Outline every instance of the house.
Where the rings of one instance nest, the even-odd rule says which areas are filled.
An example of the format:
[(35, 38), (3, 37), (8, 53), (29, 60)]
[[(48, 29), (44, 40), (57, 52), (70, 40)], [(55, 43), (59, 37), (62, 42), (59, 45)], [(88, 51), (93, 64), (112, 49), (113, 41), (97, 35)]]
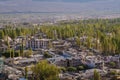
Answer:
[(69, 66), (67, 65), (68, 61), (66, 59), (62, 59), (60, 60), (55, 62), (55, 64), (58, 66), (65, 67)]
[(82, 64), (81, 59), (82, 58), (77, 57), (74, 57), (66, 59), (68, 60), (68, 64), (67, 62), (68, 67), (71, 66), (75, 67), (81, 65)]
[(95, 63), (93, 61), (87, 60), (86, 61), (86, 65), (90, 68), (94, 68), (95, 67)]
[(108, 56), (104, 57), (105, 64), (106, 63), (108, 63), (112, 61), (117, 62), (119, 62), (120, 58), (119, 56)]
[(22, 65), (26, 65), (33, 64), (37, 62), (37, 59), (35, 58), (28, 58), (26, 59), (18, 60), (19, 64)]
[(65, 41), (63, 40), (59, 40), (55, 41), (52, 41), (52, 44), (55, 49), (62, 50), (66, 48), (65, 44), (64, 46)]
[(74, 67), (78, 66), (82, 64), (81, 59), (82, 58), (76, 57), (67, 58), (61, 57), (56, 57), (58, 58), (54, 58), (48, 59), (49, 62), (58, 66), (64, 67), (68, 67), (73, 66)]
[(65, 58), (60, 56), (57, 56), (57, 57), (46, 59), (52, 64), (54, 64), (58, 66), (62, 66), (67, 67), (67, 62)]
[(72, 74), (67, 73), (63, 73), (60, 77), (60, 80), (77, 80), (75, 78), (76, 76)]

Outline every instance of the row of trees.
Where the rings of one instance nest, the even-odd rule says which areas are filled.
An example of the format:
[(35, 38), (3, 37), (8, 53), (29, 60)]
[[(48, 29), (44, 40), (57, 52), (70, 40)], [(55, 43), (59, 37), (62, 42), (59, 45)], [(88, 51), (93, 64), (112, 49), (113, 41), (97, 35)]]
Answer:
[[(113, 54), (113, 55), (115, 54), (119, 54), (120, 52), (120, 37), (119, 39), (120, 33), (120, 19), (99, 19), (95, 20), (84, 20), (73, 22), (75, 21), (71, 22), (62, 22), (62, 23), (58, 25), (46, 26), (40, 27), (40, 31), (46, 34), (48, 38), (57, 39), (64, 39), (73, 37), (76, 38), (76, 42), (78, 46), (87, 46), (85, 47), (92, 49), (90, 48), (95, 49), (106, 55)], [(85, 39), (81, 40), (82, 39), (79, 39), (83, 37), (87, 37)]]
[(22, 52), (20, 51), (22, 50), (18, 50), (10, 49), (8, 50), (4, 51), (6, 52), (1, 52), (2, 56), (7, 57), (5, 58), (9, 58), (10, 56), (10, 58), (19, 57), (31, 57), (29, 56), (33, 54), (32, 49), (26, 50)]
[[(80, 46), (84, 46), (91, 49), (95, 49), (106, 55), (113, 54), (119, 54), (120, 52), (120, 34), (120, 20), (119, 18), (117, 19), (98, 19), (82, 20), (78, 21), (64, 22), (60, 22), (59, 24), (53, 25), (39, 26), (29, 27), (18, 27), (16, 28), (8, 26), (5, 28), (0, 30), (0, 39), (4, 39), (5, 36), (9, 36), (13, 39), (17, 37), (18, 36), (34, 35), (39, 32), (44, 33), (48, 38), (53, 39), (64, 39), (74, 37), (76, 39), (76, 43), (80, 48)], [(86, 37), (85, 39), (81, 40), (81, 37)]]
[(9, 26), (7, 27), (6, 27), (0, 30), (0, 39), (4, 39), (5, 36), (8, 36), (12, 38), (13, 39), (14, 39), (18, 36), (24, 36), (29, 35), (33, 35), (38, 31), (36, 27), (29, 27), (31, 28), (24, 27), (20, 27), (16, 28)]

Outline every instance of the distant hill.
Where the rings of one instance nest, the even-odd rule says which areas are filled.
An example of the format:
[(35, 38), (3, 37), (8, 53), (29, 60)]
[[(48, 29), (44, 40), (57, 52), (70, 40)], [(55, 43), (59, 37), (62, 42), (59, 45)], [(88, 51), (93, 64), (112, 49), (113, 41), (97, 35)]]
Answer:
[(0, 12), (1, 14), (10, 13), (35, 13), (40, 12), (40, 13), (44, 12), (48, 12), (49, 14), (49, 12), (64, 13), (78, 13), (82, 15), (101, 15), (106, 14), (104, 15), (111, 14), (120, 14), (120, 0), (0, 0)]

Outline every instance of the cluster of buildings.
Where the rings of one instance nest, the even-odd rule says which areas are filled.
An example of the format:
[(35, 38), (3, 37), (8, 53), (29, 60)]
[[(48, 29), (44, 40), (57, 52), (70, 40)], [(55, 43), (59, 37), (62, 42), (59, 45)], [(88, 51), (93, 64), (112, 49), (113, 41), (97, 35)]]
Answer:
[[(82, 80), (82, 78), (89, 79), (87, 78), (92, 77), (94, 69), (95, 67), (100, 74), (104, 76), (105, 75), (107, 74), (109, 69), (111, 69), (106, 65), (109, 64), (111, 62), (115, 62), (118, 70), (119, 68), (120, 70), (120, 55), (113, 56), (109, 56), (95, 55), (94, 52), (86, 48), (79, 48), (77, 47), (74, 39), (58, 40), (53, 40), (45, 38), (39, 39), (41, 38), (33, 37), (20, 37), (22, 36), (18, 37), (14, 40), (10, 39), (10, 37), (9, 36), (7, 40), (9, 40), (10, 46), (12, 48), (15, 50), (19, 50), (19, 49), (22, 43), (23, 44), (24, 50), (32, 49), (32, 54), (28, 57), (19, 57), (9, 58), (5, 59), (4, 64), (5, 62), (5, 68), (6, 66), (5, 72), (7, 72), (8, 78), (12, 79), (10, 80), (20, 80), (20, 78), (24, 76), (21, 75), (24, 73), (24, 69), (27, 65), (29, 67), (37, 63), (41, 60), (45, 60), (45, 59), (49, 61), (50, 63), (60, 67), (66, 67), (64, 68), (73, 67), (77, 67), (83, 65), (87, 66), (88, 68), (82, 71), (79, 71), (77, 74), (76, 72), (72, 73), (66, 72), (68, 73), (61, 73), (60, 78), (62, 79), (60, 80), (64, 80), (67, 78), (72, 78), (69, 80)], [(4, 52), (5, 51), (6, 51), (8, 47), (4, 44), (3, 45), (4, 41), (5, 40), (1, 40), (0, 50)], [(45, 58), (44, 55), (45, 51), (46, 52), (53, 57), (50, 58)], [(0, 59), (0, 72), (1, 74), (3, 70), (2, 69), (3, 62)], [(82, 40), (83, 40), (87, 37), (83, 37)], [(31, 72), (28, 73), (31, 74)], [(16, 72), (17, 70), (17, 74)], [(16, 76), (16, 79), (15, 78)]]

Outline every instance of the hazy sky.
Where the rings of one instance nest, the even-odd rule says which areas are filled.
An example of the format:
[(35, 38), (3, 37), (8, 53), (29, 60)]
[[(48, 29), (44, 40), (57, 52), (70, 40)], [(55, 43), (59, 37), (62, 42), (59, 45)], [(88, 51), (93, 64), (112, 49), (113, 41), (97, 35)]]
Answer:
[(54, 2), (86, 2), (95, 1), (99, 1), (97, 0), (32, 0), (35, 1), (41, 1)]
[[(100, 1), (98, 0), (26, 0), (29, 1), (41, 1), (54, 2), (83, 2), (96, 1)], [(1, 1), (15, 1), (13, 0), (0, 0)], [(19, 0), (17, 0), (17, 1), (18, 1)], [(21, 0), (21, 1), (22, 1), (23, 0)]]

